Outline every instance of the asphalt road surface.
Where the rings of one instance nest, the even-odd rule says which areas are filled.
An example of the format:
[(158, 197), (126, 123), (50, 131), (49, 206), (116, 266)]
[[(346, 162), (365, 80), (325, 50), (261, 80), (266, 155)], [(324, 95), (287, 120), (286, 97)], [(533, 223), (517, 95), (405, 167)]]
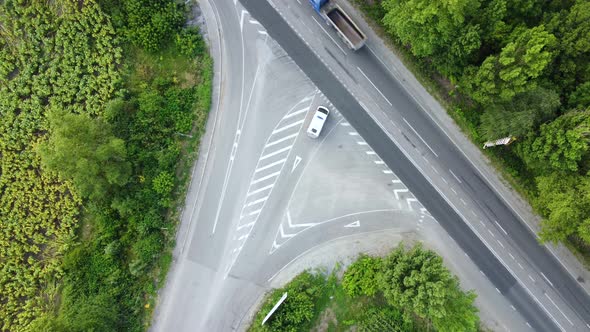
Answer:
[[(216, 74), (212, 112), (187, 197), (172, 267), (154, 317), (153, 331), (215, 331), (244, 330), (250, 310), (271, 284), (277, 285), (309, 255), (333, 256), (336, 261), (358, 254), (357, 245), (380, 234), (393, 234), (392, 241), (399, 237), (422, 242), (440, 253), (466, 289), (475, 289), (479, 296), (476, 301), (488, 326), (495, 330), (543, 330), (535, 324), (536, 308), (508, 274), (483, 274), (482, 261), (492, 270), (503, 254), (512, 257), (511, 264), (526, 278), (534, 278), (530, 293), (539, 295), (537, 301), (563, 324), (578, 323), (570, 311), (560, 312), (564, 302), (530, 265), (510, 238), (505, 238), (500, 225), (486, 225), (484, 216), (479, 224), (468, 225), (445, 210), (437, 212), (448, 220), (440, 226), (405, 182), (417, 186), (413, 179), (416, 167), (427, 177), (442, 173), (429, 181), (445, 181), (446, 189), (419, 182), (418, 190), (439, 197), (433, 190), (453, 190), (445, 204), (465, 204), (459, 213), (495, 214), (485, 203), (479, 206), (462, 192), (470, 188), (461, 172), (443, 177), (445, 169), (437, 165), (440, 146), (429, 141), (434, 137), (425, 135), (427, 144), (414, 128), (418, 119), (399, 114), (397, 106), (419, 112), (396, 84), (389, 93), (383, 85), (391, 84), (391, 78), (374, 72), (374, 62), (381, 62), (369, 48), (357, 53), (346, 50), (329, 27), (322, 27), (322, 33), (316, 34), (321, 18), (310, 15), (306, 2), (285, 2), (306, 33), (319, 38), (307, 40), (319, 48), (328, 59), (323, 64), (334, 71), (353, 90), (358, 104), (350, 104), (344, 109), (349, 113), (358, 108), (393, 108), (386, 126), (396, 126), (398, 132), (387, 135), (401, 147), (387, 160), (380, 157), (391, 148), (384, 140), (373, 149), (376, 132), (371, 119), (360, 118), (360, 131), (337, 111), (350, 101), (338, 94), (339, 87), (326, 97), (296, 64), (268, 34), (267, 28), (253, 17), (236, 0), (202, 2), (210, 31)], [(318, 105), (328, 106), (332, 111), (321, 137), (314, 141), (304, 135), (312, 112)], [(497, 245), (494, 256), (474, 242), (471, 231), (488, 236), (487, 246)], [(451, 219), (454, 242), (442, 228)], [(424, 173), (425, 165), (416, 165), (416, 160), (430, 162), (431, 174)], [(325, 251), (336, 239), (341, 245), (336, 252)], [(395, 92), (407, 100), (388, 104)], [(387, 166), (396, 158), (401, 158), (394, 171)], [(465, 258), (464, 247), (476, 252)], [(521, 307), (531, 307), (534, 312), (520, 311)], [(401, 150), (412, 163), (399, 156)], [(366, 85), (370, 91), (358, 90)]]
[[(499, 260), (465, 222), (439, 190), (435, 188), (396, 145), (380, 124), (366, 110), (328, 67), (293, 30), (270, 4), (264, 1), (246, 0), (242, 3), (323, 93), (327, 96), (367, 142), (408, 187), (419, 200), (496, 286), (513, 304), (536, 330), (578, 330), (587, 329), (586, 322), (590, 322), (590, 301), (587, 294), (546, 249), (538, 244), (535, 238), (512, 211), (480, 177), (478, 173), (440, 130), (401, 89), (399, 83), (392, 78), (367, 48), (351, 56), (362, 65), (359, 70), (377, 90), (376, 98), (380, 96), (396, 110), (401, 113), (409, 126), (426, 142), (429, 148), (443, 164), (454, 170), (458, 181), (471, 187), (470, 195), (495, 218), (500, 227), (510, 234), (511, 243), (533, 268), (541, 273), (562, 301), (568, 304), (568, 315), (551, 314), (545, 306), (530, 296), (530, 291), (517, 282), (511, 272)], [(335, 48), (332, 53), (339, 51)]]

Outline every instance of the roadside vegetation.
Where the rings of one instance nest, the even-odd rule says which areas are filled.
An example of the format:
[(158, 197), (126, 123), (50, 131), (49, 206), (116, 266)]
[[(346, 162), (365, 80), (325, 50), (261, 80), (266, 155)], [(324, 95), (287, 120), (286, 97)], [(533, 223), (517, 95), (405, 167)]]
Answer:
[(189, 11), (186, 6), (171, 0), (59, 1), (4, 1), (0, 6), (0, 222), (0, 331), (144, 331), (149, 324), (157, 290), (164, 279), (169, 265), (177, 221), (177, 200), (182, 199), (189, 168), (195, 155), (210, 104), (212, 63), (198, 29), (184, 26)]
[[(249, 330), (253, 332), (272, 331), (347, 331), (351, 330), (392, 332), (397, 331), (479, 331), (479, 317), (473, 303), (476, 296), (473, 292), (462, 292), (458, 280), (443, 264), (442, 258), (433, 252), (418, 245), (408, 249), (401, 245), (384, 258), (362, 255), (345, 270), (341, 278), (337, 276), (341, 271), (337, 268), (328, 275), (319, 271), (314, 272), (306, 271), (297, 276), (283, 288), (274, 290), (266, 297)], [(285, 292), (289, 293), (287, 298), (268, 321), (261, 326), (263, 319)]]
[(446, 107), (449, 113), (472, 139), (477, 144), (510, 136), (517, 138), (511, 145), (494, 147), (486, 150), (512, 184), (530, 201), (532, 206), (544, 217), (541, 235), (543, 241), (564, 242), (590, 260), (590, 2), (583, 0), (550, 1), (522, 0), (517, 1), (497, 0), (430, 1), (426, 0), (353, 0), (395, 46), (397, 50), (425, 85)]

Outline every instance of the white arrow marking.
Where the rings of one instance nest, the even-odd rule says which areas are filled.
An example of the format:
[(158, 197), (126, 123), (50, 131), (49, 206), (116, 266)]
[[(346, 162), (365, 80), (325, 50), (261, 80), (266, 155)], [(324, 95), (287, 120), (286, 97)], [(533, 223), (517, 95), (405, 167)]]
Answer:
[(396, 198), (397, 199), (399, 200), (399, 193), (403, 193), (408, 192), (408, 189), (394, 189), (393, 191)]
[(345, 227), (349, 228), (353, 228), (360, 227), (360, 221), (358, 220), (356, 221), (351, 223), (344, 226)]
[(293, 224), (292, 221), (289, 211), (287, 211), (287, 218), (288, 224), (290, 228), (303, 227), (312, 227), (316, 225), (316, 223), (309, 223), (297, 224)]
[(282, 238), (289, 238), (293, 237), (297, 235), (296, 233), (294, 234), (288, 234), (284, 232), (282, 224), (281, 224), (279, 228), (280, 234)]
[(299, 164), (301, 162), (302, 158), (298, 156), (296, 156), (294, 162), (292, 169), (292, 174), (296, 168)]

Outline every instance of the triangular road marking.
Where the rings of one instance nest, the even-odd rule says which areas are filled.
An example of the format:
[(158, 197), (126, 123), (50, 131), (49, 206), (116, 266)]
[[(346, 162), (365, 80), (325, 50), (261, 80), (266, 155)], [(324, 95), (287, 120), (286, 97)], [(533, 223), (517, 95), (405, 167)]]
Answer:
[(357, 221), (350, 223), (344, 226), (345, 227), (349, 228), (353, 228), (360, 227), (360, 222), (358, 219)]
[(292, 169), (292, 174), (296, 168), (299, 164), (301, 162), (302, 158), (298, 156), (296, 156), (294, 162)]

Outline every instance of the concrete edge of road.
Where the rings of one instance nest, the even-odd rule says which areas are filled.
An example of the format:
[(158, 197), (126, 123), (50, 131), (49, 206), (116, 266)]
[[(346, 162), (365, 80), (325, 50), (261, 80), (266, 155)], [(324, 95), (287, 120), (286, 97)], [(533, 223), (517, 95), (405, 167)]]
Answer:
[[(445, 108), (427, 91), (413, 74), (394, 53), (391, 46), (376, 34), (367, 22), (364, 15), (351, 4), (349, 0), (334, 0), (347, 11), (351, 17), (367, 35), (370, 43), (366, 43), (381, 59), (389, 67), (395, 68), (398, 75), (402, 77), (401, 85), (405, 88), (408, 95), (413, 96), (418, 105), (449, 138), (466, 158), (479, 172), (483, 178), (508, 206), (514, 211), (522, 222), (536, 235), (540, 230), (541, 217), (534, 213), (529, 203), (518, 193), (510, 185), (496, 170), (490, 161), (479, 148), (472, 143), (450, 116)], [(549, 250), (575, 280), (585, 280), (577, 283), (590, 295), (590, 283), (583, 282), (590, 281), (590, 273), (576, 256), (562, 244), (556, 245), (546, 244)]]
[[(213, 79), (211, 101), (211, 107), (208, 114), (205, 131), (199, 145), (197, 158), (191, 168), (189, 182), (185, 199), (185, 203), (180, 211), (180, 217), (175, 236), (176, 244), (172, 253), (173, 259), (164, 284), (157, 292), (157, 298), (149, 330), (153, 331), (157, 321), (163, 309), (162, 305), (166, 300), (166, 294), (170, 289), (170, 281), (174, 279), (176, 271), (176, 263), (183, 254), (190, 235), (194, 226), (192, 216), (198, 207), (201, 185), (204, 179), (213, 138), (218, 121), (222, 79), (222, 69), (223, 53), (221, 41), (221, 28), (214, 10), (209, 0), (190, 0), (194, 6), (198, 6), (203, 17), (206, 29), (202, 33), (207, 44), (213, 60)], [(189, 193), (194, 181), (198, 183), (197, 190), (193, 196)]]

